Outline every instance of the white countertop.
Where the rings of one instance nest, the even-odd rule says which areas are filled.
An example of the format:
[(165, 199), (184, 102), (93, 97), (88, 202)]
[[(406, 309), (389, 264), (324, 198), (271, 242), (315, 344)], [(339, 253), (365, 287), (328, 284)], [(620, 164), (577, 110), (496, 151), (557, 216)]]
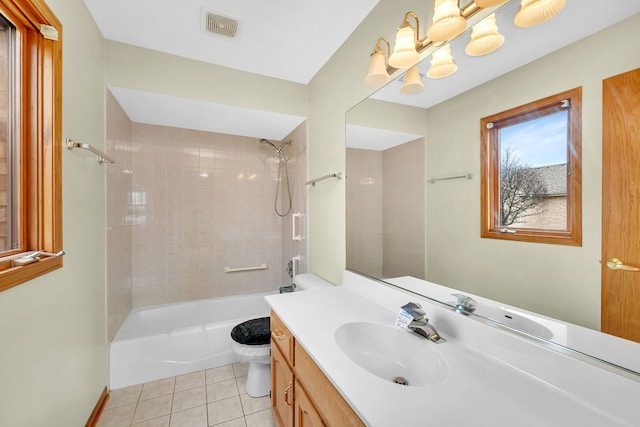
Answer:
[[(342, 395), (366, 424), (371, 426), (430, 425), (441, 427), (470, 425), (495, 427), (504, 425), (523, 426), (637, 426), (640, 418), (640, 383), (593, 366), (512, 335), (396, 291), (384, 289), (383, 293), (398, 292), (393, 298), (385, 298), (380, 305), (373, 292), (365, 297), (343, 286), (266, 297), (267, 301), (296, 338), (297, 345), (302, 345)], [(349, 322), (370, 322), (393, 325), (399, 306), (396, 301), (420, 301), (433, 323), (447, 342), (436, 344), (416, 336), (416, 345), (434, 346), (447, 363), (448, 374), (441, 383), (421, 387), (398, 385), (368, 373), (342, 352), (335, 339), (335, 330)]]

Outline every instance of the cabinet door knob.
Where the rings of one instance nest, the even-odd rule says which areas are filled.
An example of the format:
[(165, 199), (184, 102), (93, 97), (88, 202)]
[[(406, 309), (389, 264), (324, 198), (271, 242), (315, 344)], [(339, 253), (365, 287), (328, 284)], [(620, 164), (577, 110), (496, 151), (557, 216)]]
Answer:
[(272, 334), (272, 337), (278, 340), (282, 340), (285, 338), (285, 334), (282, 332), (276, 329), (277, 330), (272, 331), (271, 336)]
[(289, 402), (289, 392), (292, 386), (292, 382), (290, 381), (287, 387), (285, 388), (284, 393), (284, 402), (287, 406), (291, 406), (291, 404)]

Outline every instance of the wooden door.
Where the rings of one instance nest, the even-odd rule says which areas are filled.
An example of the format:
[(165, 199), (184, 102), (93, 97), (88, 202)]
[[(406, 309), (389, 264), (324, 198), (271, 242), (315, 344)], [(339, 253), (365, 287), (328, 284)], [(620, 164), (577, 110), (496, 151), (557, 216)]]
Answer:
[(277, 346), (272, 341), (271, 350), (271, 375), (272, 379), (271, 390), (271, 403), (273, 415), (276, 422), (279, 427), (294, 427), (294, 374)]
[(640, 342), (640, 271), (634, 269), (640, 266), (640, 69), (628, 72), (606, 79), (603, 83), (603, 181), (602, 234), (602, 331), (631, 340)]

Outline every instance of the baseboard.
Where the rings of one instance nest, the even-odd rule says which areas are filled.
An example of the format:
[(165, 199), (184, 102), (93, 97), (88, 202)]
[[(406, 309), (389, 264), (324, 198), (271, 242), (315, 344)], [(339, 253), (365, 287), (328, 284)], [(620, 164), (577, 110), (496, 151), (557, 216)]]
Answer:
[(103, 409), (109, 397), (109, 393), (107, 387), (105, 387), (88, 420), (85, 425), (85, 427), (92, 427), (96, 426), (98, 422)]

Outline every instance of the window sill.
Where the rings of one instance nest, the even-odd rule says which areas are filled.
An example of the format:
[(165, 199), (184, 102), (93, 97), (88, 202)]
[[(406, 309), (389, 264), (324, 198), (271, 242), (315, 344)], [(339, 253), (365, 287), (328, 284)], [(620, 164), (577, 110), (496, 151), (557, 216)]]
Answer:
[(50, 257), (22, 266), (11, 267), (11, 259), (5, 259), (0, 262), (0, 292), (11, 288), (20, 284), (48, 273), (62, 267), (62, 257)]

